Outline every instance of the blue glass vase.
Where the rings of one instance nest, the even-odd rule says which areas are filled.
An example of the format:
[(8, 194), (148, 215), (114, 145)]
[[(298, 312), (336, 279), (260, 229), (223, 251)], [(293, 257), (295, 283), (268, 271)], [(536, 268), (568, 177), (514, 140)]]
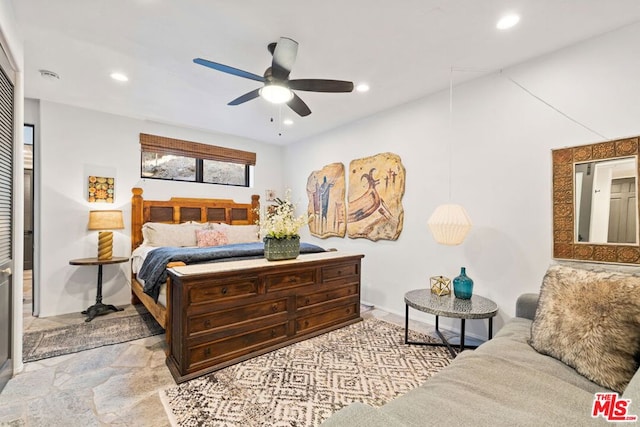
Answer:
[(459, 276), (455, 277), (453, 280), (454, 294), (456, 298), (463, 299), (471, 299), (473, 290), (473, 280), (466, 275), (466, 268), (461, 266), (461, 271)]

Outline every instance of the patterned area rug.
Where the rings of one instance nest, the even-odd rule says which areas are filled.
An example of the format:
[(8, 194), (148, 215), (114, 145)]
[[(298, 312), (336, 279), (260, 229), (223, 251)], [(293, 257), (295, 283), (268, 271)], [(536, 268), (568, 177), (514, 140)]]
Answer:
[[(358, 401), (377, 407), (422, 384), (432, 375), (451, 362), (446, 348), (404, 345), (404, 328), (376, 319), (368, 320), (283, 348), (160, 392), (162, 400), (173, 424), (183, 426), (317, 426), (333, 413), (353, 402)], [(429, 340), (426, 336), (411, 331), (410, 338), (416, 340)]]
[(104, 319), (45, 330), (26, 332), (23, 337), (23, 362), (29, 362), (95, 348), (134, 340), (164, 333), (164, 331), (149, 312), (127, 316)]

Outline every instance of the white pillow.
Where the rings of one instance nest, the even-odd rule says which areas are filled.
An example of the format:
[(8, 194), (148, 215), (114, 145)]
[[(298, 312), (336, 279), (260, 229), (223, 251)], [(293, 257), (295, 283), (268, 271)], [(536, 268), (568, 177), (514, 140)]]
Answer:
[(205, 228), (207, 224), (195, 223), (191, 223), (173, 224), (148, 222), (143, 224), (142, 231), (144, 243), (151, 246), (169, 246), (180, 247), (197, 246), (196, 230), (201, 230)]
[(214, 230), (220, 230), (227, 236), (228, 244), (243, 243), (260, 242), (259, 229), (258, 225), (231, 225), (224, 223), (213, 223), (209, 226)]

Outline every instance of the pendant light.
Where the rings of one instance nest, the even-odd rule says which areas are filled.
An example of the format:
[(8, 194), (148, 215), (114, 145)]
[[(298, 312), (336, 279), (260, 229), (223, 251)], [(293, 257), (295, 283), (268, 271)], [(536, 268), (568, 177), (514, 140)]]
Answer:
[[(458, 245), (462, 243), (473, 225), (465, 209), (460, 204), (454, 204), (448, 203), (438, 206), (430, 217), (427, 223), (432, 234), (437, 243), (445, 245)], [(451, 68), (450, 79), (449, 107), (450, 119), (450, 128), (452, 128), (453, 83), (453, 68)], [(451, 145), (449, 142), (449, 180), (448, 184), (449, 190), (449, 199), (451, 199), (451, 170), (452, 162)]]
[(463, 207), (457, 204), (444, 204), (437, 207), (431, 216), (428, 221), (428, 226), (433, 236), (437, 243), (447, 245), (458, 245), (462, 243), (472, 226), (469, 216)]

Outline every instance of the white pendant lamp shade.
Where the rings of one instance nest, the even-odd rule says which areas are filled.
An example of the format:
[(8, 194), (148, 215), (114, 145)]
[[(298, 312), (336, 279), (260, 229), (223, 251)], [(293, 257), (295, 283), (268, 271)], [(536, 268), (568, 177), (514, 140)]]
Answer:
[(464, 208), (460, 205), (454, 204), (439, 205), (428, 220), (428, 226), (436, 242), (445, 245), (458, 245), (462, 243), (472, 226), (470, 219)]

